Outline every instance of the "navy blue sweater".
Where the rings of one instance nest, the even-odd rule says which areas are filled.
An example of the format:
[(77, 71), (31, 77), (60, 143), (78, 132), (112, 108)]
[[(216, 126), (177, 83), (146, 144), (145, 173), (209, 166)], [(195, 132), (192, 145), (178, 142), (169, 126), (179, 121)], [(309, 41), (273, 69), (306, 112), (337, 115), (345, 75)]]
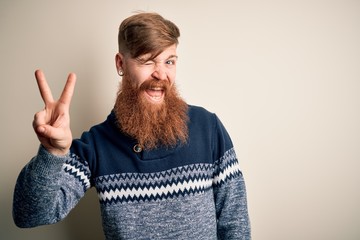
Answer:
[(245, 185), (231, 140), (223, 125), (215, 115), (199, 107), (189, 106), (189, 138), (187, 143), (173, 148), (159, 148), (148, 151), (135, 152), (133, 148), (137, 143), (134, 139), (122, 134), (118, 127), (114, 113), (110, 114), (105, 122), (93, 127), (79, 139), (74, 140), (69, 155), (62, 157), (53, 156), (41, 146), (38, 154), (24, 168), (20, 174), (15, 188), (13, 213), (15, 222), (19, 227), (30, 227), (54, 223), (64, 218), (90, 187), (95, 187), (98, 193), (102, 216), (103, 228), (107, 239), (250, 239), (250, 227), (247, 206)]

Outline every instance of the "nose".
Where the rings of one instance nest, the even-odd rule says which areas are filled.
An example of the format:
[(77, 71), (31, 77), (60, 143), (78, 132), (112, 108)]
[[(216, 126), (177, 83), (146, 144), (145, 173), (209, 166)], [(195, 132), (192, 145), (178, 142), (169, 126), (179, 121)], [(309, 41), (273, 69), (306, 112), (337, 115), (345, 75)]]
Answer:
[(154, 70), (152, 74), (152, 76), (154, 79), (161, 80), (166, 80), (167, 76), (166, 72), (166, 68), (165, 70), (163, 65), (162, 67), (162, 64), (157, 63), (155, 66)]

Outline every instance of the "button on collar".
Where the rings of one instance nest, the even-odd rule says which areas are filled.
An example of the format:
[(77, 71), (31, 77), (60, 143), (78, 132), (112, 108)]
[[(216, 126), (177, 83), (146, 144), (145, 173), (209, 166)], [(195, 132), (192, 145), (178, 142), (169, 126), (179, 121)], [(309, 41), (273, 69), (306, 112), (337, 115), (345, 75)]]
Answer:
[(142, 148), (140, 144), (136, 144), (135, 146), (134, 144), (133, 150), (135, 153), (139, 153), (142, 152), (143, 149)]

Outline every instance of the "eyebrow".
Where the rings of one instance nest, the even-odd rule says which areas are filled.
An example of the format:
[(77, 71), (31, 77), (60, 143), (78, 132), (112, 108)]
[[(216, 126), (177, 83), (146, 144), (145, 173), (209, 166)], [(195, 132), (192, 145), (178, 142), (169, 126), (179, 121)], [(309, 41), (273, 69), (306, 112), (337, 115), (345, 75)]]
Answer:
[[(138, 62), (143, 63), (144, 63), (148, 61), (155, 61), (155, 59), (151, 59), (144, 57), (143, 56), (145, 55), (142, 56), (134, 59)], [(166, 57), (164, 61), (168, 60), (169, 59), (174, 58), (178, 59), (178, 56), (174, 54), (171, 54), (173, 55), (169, 55), (167, 58)]]
[(171, 55), (166, 59), (174, 58), (178, 59), (178, 56), (176, 55)]

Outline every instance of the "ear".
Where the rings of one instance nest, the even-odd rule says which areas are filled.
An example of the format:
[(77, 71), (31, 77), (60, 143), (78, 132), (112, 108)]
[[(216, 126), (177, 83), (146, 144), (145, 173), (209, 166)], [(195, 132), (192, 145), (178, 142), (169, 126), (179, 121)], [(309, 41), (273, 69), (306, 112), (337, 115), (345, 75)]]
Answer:
[(117, 72), (120, 72), (118, 71), (123, 69), (124, 58), (124, 55), (120, 53), (117, 53), (115, 57), (115, 61)]

